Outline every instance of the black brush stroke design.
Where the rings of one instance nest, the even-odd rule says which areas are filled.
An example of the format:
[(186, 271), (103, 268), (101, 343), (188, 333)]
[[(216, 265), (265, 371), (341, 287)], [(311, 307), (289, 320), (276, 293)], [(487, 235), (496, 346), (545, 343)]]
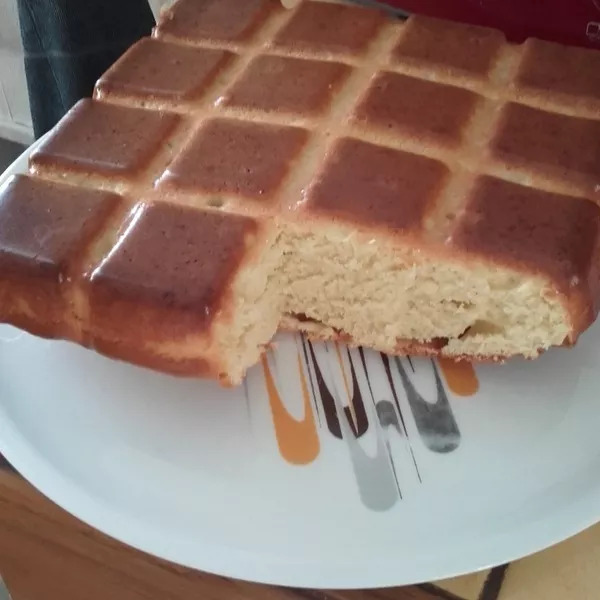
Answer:
[(316, 358), (313, 345), (311, 341), (307, 340), (308, 349), (314, 370), (317, 387), (319, 391), (320, 396), (326, 423), (329, 430), (337, 439), (342, 439), (341, 428), (335, 410), (335, 403), (333, 397), (326, 384), (321, 370)]
[(487, 576), (482, 589), (478, 598), (478, 600), (498, 600), (501, 590), (509, 565), (510, 564), (504, 564), (493, 568)]
[(403, 498), (399, 482), (396, 466), (394, 461), (392, 452), (390, 444), (387, 438), (384, 440), (386, 449), (393, 476), (398, 493), (400, 499), (402, 500)]
[(398, 357), (393, 357), (399, 375), (419, 433), (424, 443), (431, 451), (439, 453), (446, 453), (454, 451), (459, 446), (461, 435), (435, 362), (431, 360), (436, 386), (436, 402), (428, 402), (416, 389)]
[[(312, 342), (308, 340), (307, 342), (310, 355), (315, 374), (317, 386), (319, 390), (326, 423), (330, 433), (339, 439), (343, 439), (342, 432), (337, 413), (335, 402), (332, 393), (328, 388), (316, 358)], [(352, 411), (349, 406), (344, 406), (343, 411), (348, 421), (350, 427), (356, 438), (359, 438), (367, 432), (369, 424), (363, 400), (353, 363), (350, 354), (348, 354), (350, 360), (351, 370), (352, 397), (350, 401), (352, 404), (356, 418), (356, 424), (352, 415)]]
[(355, 369), (350, 350), (346, 348), (347, 355), (349, 360), (351, 372), (352, 394), (351, 402), (354, 412), (356, 423), (352, 417), (352, 412), (349, 406), (344, 406), (344, 411), (356, 437), (359, 438), (367, 432), (369, 425), (363, 398), (358, 382)]

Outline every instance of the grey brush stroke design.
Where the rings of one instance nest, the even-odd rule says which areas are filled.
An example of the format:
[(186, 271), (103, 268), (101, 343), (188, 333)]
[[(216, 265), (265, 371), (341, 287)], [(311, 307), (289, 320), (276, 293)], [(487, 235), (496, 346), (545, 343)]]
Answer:
[(398, 433), (402, 438), (403, 434), (400, 424), (394, 405), (388, 400), (380, 400), (375, 404), (379, 422), (384, 429), (388, 427), (394, 427)]
[(397, 501), (399, 497), (399, 492), (397, 488), (395, 473), (388, 459), (388, 449), (380, 436), (377, 436), (377, 451), (374, 457), (368, 456), (361, 447), (347, 421), (346, 416), (341, 407), (336, 393), (334, 399), (342, 431), (343, 438), (347, 445), (359, 490), (360, 497), (366, 507), (375, 511), (385, 511), (390, 509)]
[[(356, 438), (341, 404), (337, 389), (332, 389), (337, 416), (340, 424), (343, 439), (347, 445), (361, 500), (366, 507), (377, 512), (386, 511), (393, 507), (401, 496), (398, 486), (395, 470), (389, 459), (389, 447), (382, 439), (382, 435), (376, 435), (377, 445), (376, 455), (372, 457), (366, 454)], [(331, 364), (327, 360), (327, 366), (331, 373)]]
[[(400, 499), (403, 498), (399, 482), (397, 471), (386, 428), (388, 424), (383, 422), (381, 415), (378, 409), (378, 404), (375, 400), (375, 398), (371, 384), (369, 373), (363, 348), (359, 346), (358, 351), (361, 361), (362, 366), (367, 383), (372, 404), (375, 409), (377, 416), (376, 431), (378, 439), (384, 437), (385, 444), (390, 464)], [(393, 405), (391, 405), (393, 417), (388, 415), (387, 418), (395, 421), (396, 427), (401, 437), (402, 437), (397, 417)], [(352, 357), (348, 349), (348, 357), (352, 362)], [(383, 400), (382, 403), (389, 402), (389, 401)]]
[(393, 358), (399, 374), (420, 435), (424, 443), (431, 451), (439, 453), (446, 453), (454, 451), (459, 446), (461, 435), (435, 362), (431, 360), (436, 386), (436, 402), (427, 402), (416, 389), (398, 357)]
[(252, 425), (251, 405), (250, 400), (250, 395), (247, 378), (244, 378), (243, 385), (245, 400), (246, 411), (249, 425)]

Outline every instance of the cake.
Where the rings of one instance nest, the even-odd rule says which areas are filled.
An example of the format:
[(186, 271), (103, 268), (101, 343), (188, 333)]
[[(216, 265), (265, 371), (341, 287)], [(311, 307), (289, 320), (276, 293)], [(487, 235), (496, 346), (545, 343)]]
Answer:
[(600, 52), (531, 39), (520, 45), (508, 43), (500, 31), (418, 16), (401, 21), (372, 8), (310, 0), (283, 6), (276, 0), (179, 0), (162, 14), (152, 36), (138, 41), (98, 80), (93, 97), (79, 101), (30, 156), (29, 173), (10, 177), (0, 193), (0, 320), (41, 336), (71, 340), (106, 355), (168, 373), (215, 378), (236, 385), (259, 359), (278, 329), (298, 330), (316, 339), (335, 339), (392, 354), (415, 354), (473, 360), (501, 360), (514, 356), (535, 357), (551, 346), (571, 345), (596, 319), (600, 294)]

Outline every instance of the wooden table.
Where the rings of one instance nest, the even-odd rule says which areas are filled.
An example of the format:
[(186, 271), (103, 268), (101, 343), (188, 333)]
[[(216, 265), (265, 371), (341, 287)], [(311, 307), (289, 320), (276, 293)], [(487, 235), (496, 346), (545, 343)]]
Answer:
[[(181, 600), (185, 599), (272, 600), (356, 600), (360, 599), (403, 600), (447, 600), (455, 597), (432, 585), (417, 586), (369, 591), (322, 591), (284, 588), (237, 581), (203, 573), (175, 565), (132, 549), (98, 532), (74, 518), (47, 499), (17, 474), (6, 467), (0, 469), (0, 572), (15, 600)], [(491, 600), (495, 595), (491, 584), (485, 598)]]

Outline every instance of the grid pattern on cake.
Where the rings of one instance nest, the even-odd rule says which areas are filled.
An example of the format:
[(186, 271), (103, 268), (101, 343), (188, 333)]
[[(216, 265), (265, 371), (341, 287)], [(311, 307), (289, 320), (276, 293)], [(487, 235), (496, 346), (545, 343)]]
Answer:
[[(193, 205), (189, 220), (234, 219), (232, 212), (259, 219), (275, 215), (331, 216), (346, 222), (419, 235), (434, 242), (460, 245), (462, 221), (470, 210), (486, 210), (474, 192), (482, 175), (540, 192), (522, 195), (522, 203), (538, 206), (540, 197), (554, 192), (546, 211), (564, 211), (564, 204), (600, 200), (600, 82), (593, 68), (599, 57), (591, 51), (558, 50), (537, 44), (511, 45), (496, 31), (415, 16), (402, 23), (372, 9), (317, 0), (306, 1), (288, 11), (276, 0), (180, 0), (163, 15), (151, 39), (136, 44), (99, 82), (94, 99), (81, 102), (32, 157), (32, 170), (46, 179), (118, 191), (132, 211), (140, 201), (152, 204), (168, 201), (162, 211), (178, 211), (180, 205)], [(526, 234), (536, 223), (536, 211), (523, 209), (520, 224), (501, 233), (503, 243), (526, 262), (537, 262)], [(470, 240), (477, 240), (478, 228), (493, 233), (498, 221), (483, 218), (470, 223)], [(158, 221), (142, 218), (136, 225), (138, 236), (153, 237)], [(547, 245), (564, 244), (564, 236), (576, 238), (578, 230), (562, 220), (563, 239), (546, 239)], [(558, 61), (560, 79), (548, 76), (549, 60)], [(165, 254), (164, 269), (176, 267)], [(583, 80), (580, 73), (591, 73), (592, 83)], [(536, 86), (549, 88), (543, 94), (535, 93)], [(481, 255), (494, 255), (488, 244)], [(86, 175), (69, 179), (69, 172)], [(498, 259), (505, 250), (497, 245)]]

